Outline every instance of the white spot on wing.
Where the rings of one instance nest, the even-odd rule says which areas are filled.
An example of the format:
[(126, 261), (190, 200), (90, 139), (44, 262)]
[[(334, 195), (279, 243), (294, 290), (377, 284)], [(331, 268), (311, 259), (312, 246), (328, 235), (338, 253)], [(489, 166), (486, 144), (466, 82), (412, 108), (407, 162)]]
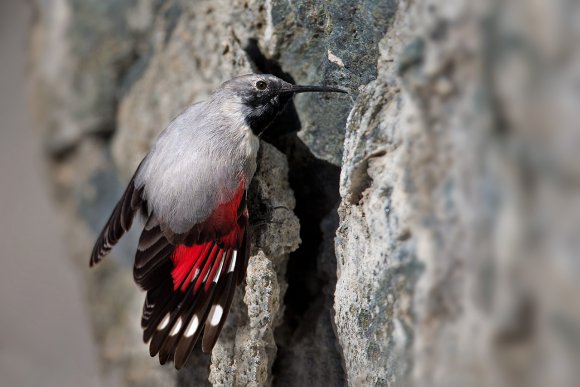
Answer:
[(174, 336), (175, 335), (180, 331), (182, 324), (182, 319), (180, 316), (177, 321), (170, 334), (170, 336)]
[(220, 263), (220, 266), (213, 280), (214, 283), (217, 283), (219, 279), (222, 269), (225, 259), (226, 252), (224, 252)]
[(170, 314), (168, 313), (167, 313), (164, 318), (159, 325), (158, 324), (157, 330), (162, 330), (166, 328), (169, 322), (170, 318)]
[(197, 278), (199, 274), (200, 270), (201, 269), (197, 268), (196, 269), (194, 276), (192, 278), (191, 282), (194, 282)]
[(195, 314), (192, 320), (191, 320), (185, 333), (186, 338), (187, 337), (190, 337), (194, 335), (199, 325), (199, 320), (197, 316)]
[(204, 278), (202, 282), (205, 283), (211, 271), (212, 270), (208, 269)]
[(228, 269), (228, 273), (233, 272), (233, 271), (235, 267), (237, 254), (237, 250), (235, 250), (234, 249), (232, 258), (230, 264), (230, 265)]
[(219, 305), (215, 305), (215, 308), (212, 314), (212, 317), (210, 323), (211, 325), (216, 326), (218, 325), (221, 319), (223, 312), (223, 308)]

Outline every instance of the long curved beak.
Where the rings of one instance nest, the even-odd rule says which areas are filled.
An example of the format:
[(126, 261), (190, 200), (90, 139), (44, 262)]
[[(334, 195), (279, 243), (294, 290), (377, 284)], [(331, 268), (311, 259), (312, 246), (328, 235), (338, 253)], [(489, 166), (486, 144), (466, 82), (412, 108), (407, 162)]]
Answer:
[(279, 94), (293, 94), (309, 92), (328, 92), (349, 93), (345, 90), (333, 87), (319, 86), (294, 85), (288, 86), (283, 88), (279, 92)]

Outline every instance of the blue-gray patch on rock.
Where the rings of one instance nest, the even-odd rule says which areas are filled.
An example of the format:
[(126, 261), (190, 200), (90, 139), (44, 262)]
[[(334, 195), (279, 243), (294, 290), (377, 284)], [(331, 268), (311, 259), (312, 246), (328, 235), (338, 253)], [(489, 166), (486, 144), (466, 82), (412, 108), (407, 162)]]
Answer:
[[(295, 77), (298, 83), (314, 84), (322, 80), (331, 85), (338, 85), (349, 89), (351, 96), (333, 96), (305, 95), (296, 99), (296, 104), (304, 129), (298, 134), (316, 156), (339, 166), (342, 159), (345, 126), (347, 117), (359, 86), (366, 84), (377, 78), (378, 43), (385, 34), (398, 7), (398, 0), (381, 1), (371, 0), (355, 2), (348, 0), (333, 1), (291, 2), (275, 0), (272, 3), (272, 20), (274, 32), (279, 40), (276, 48), (281, 66)], [(320, 103), (319, 99), (325, 99), (324, 103)]]

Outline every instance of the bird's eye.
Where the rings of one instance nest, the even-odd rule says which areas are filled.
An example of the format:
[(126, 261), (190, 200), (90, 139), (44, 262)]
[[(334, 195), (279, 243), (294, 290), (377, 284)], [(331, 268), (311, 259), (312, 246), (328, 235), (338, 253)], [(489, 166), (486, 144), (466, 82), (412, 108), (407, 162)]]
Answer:
[(256, 82), (255, 87), (259, 90), (265, 90), (267, 87), (267, 83), (264, 81), (261, 80)]

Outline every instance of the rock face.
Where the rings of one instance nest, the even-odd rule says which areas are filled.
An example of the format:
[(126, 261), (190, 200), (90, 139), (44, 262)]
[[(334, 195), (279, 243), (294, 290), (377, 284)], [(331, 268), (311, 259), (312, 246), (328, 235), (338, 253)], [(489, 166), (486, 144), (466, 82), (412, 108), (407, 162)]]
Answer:
[[(51, 162), (54, 194), (67, 220), (70, 250), (87, 284), (87, 296), (105, 372), (120, 373), (128, 386), (196, 385), (509, 386), (574, 385), (578, 379), (578, 338), (580, 334), (579, 280), (579, 132), (576, 117), (580, 35), (572, 22), (580, 17), (579, 7), (563, 2), (494, 2), (490, 4), (439, 0), (406, 1), (202, 0), (53, 0), (36, 2), (37, 19), (31, 38), (31, 70), (34, 112)], [(258, 170), (251, 188), (252, 253), (245, 285), (238, 290), (231, 314), (211, 357), (195, 351), (189, 365), (179, 372), (150, 358), (141, 339), (139, 320), (143, 296), (132, 283), (131, 266), (137, 235), (133, 234), (95, 271), (86, 269), (91, 245), (135, 168), (161, 130), (190, 103), (204, 98), (225, 79), (248, 72), (268, 72), (297, 83), (336, 85), (350, 90), (350, 95), (303, 95), (278, 119), (262, 141)]]

